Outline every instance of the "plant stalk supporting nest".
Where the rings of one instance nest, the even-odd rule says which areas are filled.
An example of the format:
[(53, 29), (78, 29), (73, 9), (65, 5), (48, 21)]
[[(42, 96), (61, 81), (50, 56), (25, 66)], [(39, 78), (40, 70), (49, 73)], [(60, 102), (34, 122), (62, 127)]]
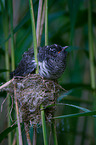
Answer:
[[(7, 12), (8, 10), (8, 6), (7, 8), (8, 2), (9, 1), (5, 1), (5, 8), (3, 7), (4, 14), (3, 15), (3, 28), (5, 40), (6, 38), (7, 40), (9, 28), (9, 24), (8, 17), (9, 17)], [(10, 42), (6, 41), (5, 46), (5, 62), (6, 70), (9, 70), (10, 69), (9, 64), (9, 51), (8, 47), (9, 43)], [(10, 96), (8, 96), (7, 104), (8, 118), (8, 127), (12, 126), (11, 125), (11, 121), (9, 113), (10, 111), (10, 104), (11, 104), (10, 100)], [(12, 133), (9, 133), (8, 136), (8, 144), (12, 145), (10, 144), (12, 144)], [(6, 74), (6, 81), (10, 80), (9, 79), (9, 71), (7, 71)]]
[(19, 145), (23, 145), (22, 137), (20, 124), (19, 111), (17, 99), (16, 92), (16, 87), (14, 83), (14, 92), (15, 104), (16, 108), (17, 120), (18, 127), (19, 137)]

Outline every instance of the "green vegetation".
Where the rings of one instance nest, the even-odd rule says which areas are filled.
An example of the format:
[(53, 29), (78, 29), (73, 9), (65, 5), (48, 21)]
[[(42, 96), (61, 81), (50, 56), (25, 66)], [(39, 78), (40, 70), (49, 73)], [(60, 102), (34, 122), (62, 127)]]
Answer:
[[(67, 67), (63, 75), (58, 81), (61, 86), (66, 90), (59, 96), (57, 100), (56, 109), (52, 123), (52, 125), (48, 124), (46, 126), (45, 117), (46, 115), (43, 109), (43, 104), (41, 105), (42, 127), (37, 128), (37, 140), (36, 138), (37, 145), (47, 144), (62, 145), (60, 144), (69, 145), (82, 145), (89, 144), (96, 145), (96, 80), (96, 51), (95, 49), (96, 45), (95, 41), (96, 37), (96, 1), (90, 0), (86, 1), (82, 0), (64, 0), (66, 1), (58, 0), (46, 0), (42, 1), (34, 0), (19, 0), (15, 1), (9, 0), (0, 0), (0, 84), (1, 84), (9, 80), (9, 73), (16, 68), (20, 61), (24, 52), (29, 48), (33, 46), (34, 47), (35, 57), (36, 62), (38, 62), (37, 57), (37, 47), (39, 44), (42, 46), (55, 43), (64, 46), (70, 46), (68, 49)], [(2, 110), (0, 114), (0, 143), (3, 145), (7, 144), (11, 145), (15, 142), (20, 143), (20, 138), (18, 136), (18, 128), (15, 123), (16, 119), (15, 109), (11, 110), (12, 107), (15, 108), (9, 96), (7, 97), (7, 101), (5, 101), (6, 96), (6, 92), (0, 92), (0, 105)], [(24, 123), (21, 124), (21, 129), (23, 144), (27, 144), (27, 139), (25, 138)], [(30, 130), (30, 137), (32, 142), (33, 137), (33, 133), (35, 129), (31, 127)], [(44, 26), (40, 27), (39, 23), (43, 24), (44, 21)], [(38, 7), (40, 2), (41, 10)], [(45, 19), (43, 19), (43, 14), (45, 14)], [(38, 37), (38, 41), (36, 40), (36, 36)], [(38, 66), (36, 72), (38, 74)], [(39, 30), (35, 27), (38, 26)]]

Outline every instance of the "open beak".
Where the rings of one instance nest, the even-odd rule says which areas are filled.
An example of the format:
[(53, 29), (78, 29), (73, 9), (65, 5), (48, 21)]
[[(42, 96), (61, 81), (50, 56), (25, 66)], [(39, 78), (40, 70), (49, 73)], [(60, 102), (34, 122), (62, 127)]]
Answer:
[(70, 46), (66, 46), (64, 47), (63, 47), (61, 51), (57, 52), (60, 53), (62, 51), (63, 51)]
[(64, 49), (62, 50), (64, 50), (70, 46), (66, 46), (62, 48)]

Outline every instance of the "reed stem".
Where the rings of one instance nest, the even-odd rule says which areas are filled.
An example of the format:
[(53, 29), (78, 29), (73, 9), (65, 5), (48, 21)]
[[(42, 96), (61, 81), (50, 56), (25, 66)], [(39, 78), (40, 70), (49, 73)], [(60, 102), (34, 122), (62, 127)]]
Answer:
[(52, 126), (51, 124), (53, 138), (54, 142), (54, 145), (58, 145), (56, 132), (55, 121), (56, 120), (52, 120)]
[(48, 45), (48, 0), (45, 0), (45, 45)]
[[(2, 10), (4, 11), (3, 14), (4, 12), (3, 19), (3, 28), (5, 39), (8, 37), (9, 28), (9, 24), (7, 10), (8, 12), (8, 6), (7, 8), (8, 3), (9, 2), (5, 1), (5, 9)], [(5, 46), (5, 64), (6, 70), (8, 70), (6, 73), (6, 81), (10, 80), (9, 79), (9, 69), (10, 71), (9, 62), (9, 50), (8, 49), (9, 45), (8, 41), (6, 41)], [(10, 113), (10, 107), (11, 103), (10, 100), (10, 96), (8, 96), (7, 103), (8, 118), (8, 127), (12, 126), (11, 125), (11, 121), (9, 111)], [(12, 133), (9, 133), (8, 136), (8, 144), (11, 145), (12, 143)]]
[(11, 64), (12, 68), (12, 72), (15, 68), (15, 62), (14, 49), (14, 39), (13, 26), (13, 0), (11, 0), (9, 1), (10, 11), (10, 15), (11, 29), (11, 62), (12, 66)]
[[(90, 65), (90, 73), (91, 85), (92, 89), (95, 89), (96, 86), (95, 81), (95, 69), (94, 62), (95, 56), (94, 55), (94, 51), (93, 42), (94, 44), (93, 39), (93, 33), (92, 18), (92, 0), (89, 0), (88, 13), (88, 31), (89, 45), (89, 51)], [(93, 92), (93, 95), (94, 99), (93, 97), (94, 100), (93, 105), (93, 109), (96, 110), (96, 92)], [(94, 128), (96, 128), (96, 118), (94, 118)], [(96, 129), (94, 129), (94, 133), (96, 136)], [(95, 139), (95, 145), (96, 143), (96, 137)]]
[(40, 44), (40, 31), (41, 21), (42, 7), (43, 0), (39, 0), (38, 11), (37, 24), (36, 34), (37, 38), (37, 46), (41, 45)]
[(39, 72), (38, 68), (38, 64), (37, 53), (38, 53), (37, 48), (37, 44), (36, 33), (35, 24), (34, 13), (32, 0), (29, 0), (30, 11), (31, 19), (32, 26), (33, 38), (34, 50), (35, 62), (37, 63), (37, 67), (36, 72), (37, 74)]
[(41, 112), (42, 124), (43, 133), (44, 145), (48, 145), (47, 135), (46, 124), (45, 119), (45, 115), (43, 106), (42, 104), (40, 110), (41, 108)]
[(93, 34), (92, 21), (92, 0), (89, 0), (88, 14), (88, 30), (89, 44), (89, 51), (90, 65), (90, 71), (91, 85), (92, 88), (95, 89), (95, 84), (96, 86), (95, 81), (95, 73), (94, 60), (94, 54), (93, 41)]

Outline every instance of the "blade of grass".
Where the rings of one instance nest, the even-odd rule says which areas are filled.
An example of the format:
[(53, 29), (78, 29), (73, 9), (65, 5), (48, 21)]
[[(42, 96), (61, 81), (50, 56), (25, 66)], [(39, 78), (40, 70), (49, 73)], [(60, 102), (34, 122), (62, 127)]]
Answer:
[(9, 127), (0, 133), (0, 144), (2, 142), (4, 138), (6, 138), (7, 135), (17, 127), (17, 124), (14, 125), (10, 126), (12, 127)]
[[(26, 25), (26, 23), (30, 18), (29, 12), (27, 12), (27, 13), (24, 17), (19, 23), (13, 30), (14, 35), (17, 31), (18, 33), (18, 29), (19, 31), (25, 23)], [(10, 33), (9, 36), (4, 40), (0, 42), (0, 44), (1, 46), (5, 44), (4, 43), (10, 39), (11, 35)]]
[(81, 110), (85, 112), (90, 112), (92, 111), (86, 108), (75, 105), (71, 104), (58, 103), (55, 104), (50, 105), (49, 104), (46, 108), (54, 106), (66, 106), (73, 107), (77, 109)]
[(54, 117), (53, 118), (53, 119), (57, 119), (68, 118), (76, 117), (89, 116), (95, 115), (96, 117), (96, 111), (94, 111), (88, 112), (90, 111), (82, 113), (71, 114), (65, 115)]

